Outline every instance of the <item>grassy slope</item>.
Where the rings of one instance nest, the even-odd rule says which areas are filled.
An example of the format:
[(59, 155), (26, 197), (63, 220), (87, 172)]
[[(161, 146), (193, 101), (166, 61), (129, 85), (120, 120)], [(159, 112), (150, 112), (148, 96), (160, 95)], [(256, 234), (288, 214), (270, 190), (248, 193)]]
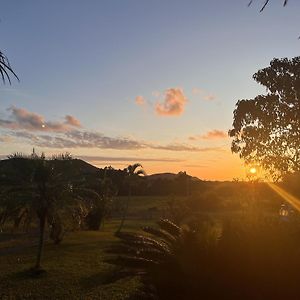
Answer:
[[(104, 262), (106, 257), (105, 248), (117, 241), (113, 235), (118, 223), (114, 222), (105, 224), (103, 231), (93, 232), (86, 231), (70, 233), (65, 239), (61, 245), (46, 244), (43, 260), (43, 267), (47, 270), (47, 274), (45, 274), (39, 278), (31, 278), (23, 271), (29, 269), (33, 264), (35, 259), (36, 247), (31, 243), (36, 241), (31, 241), (23, 237), (16, 237), (12, 240), (2, 236), (2, 242), (0, 239), (0, 299), (116, 299), (128, 299), (140, 285), (138, 278), (132, 278), (122, 279), (115, 282), (111, 280), (114, 273), (114, 266)], [(143, 223), (128, 221), (126, 230), (138, 229)]]

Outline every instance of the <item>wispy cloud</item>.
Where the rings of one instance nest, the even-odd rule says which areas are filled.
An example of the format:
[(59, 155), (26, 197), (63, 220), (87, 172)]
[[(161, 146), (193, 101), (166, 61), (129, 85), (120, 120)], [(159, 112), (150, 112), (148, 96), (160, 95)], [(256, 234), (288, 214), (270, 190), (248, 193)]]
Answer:
[(152, 95), (157, 98), (162, 94), (158, 91), (152, 91)]
[(0, 142), (5, 143), (12, 142), (13, 140), (13, 138), (11, 136), (7, 135), (3, 135), (1, 136), (0, 137)]
[(181, 159), (161, 158), (157, 158), (137, 157), (120, 157), (100, 156), (86, 156), (82, 155), (84, 156), (78, 156), (78, 158), (88, 161), (99, 162), (137, 162), (135, 161), (144, 162), (183, 162), (186, 161)]
[[(177, 152), (198, 152), (221, 151), (223, 150), (219, 147), (204, 148), (182, 143), (160, 144), (122, 136), (116, 137), (108, 136), (100, 132), (83, 129), (79, 121), (74, 117), (70, 115), (66, 115), (63, 122), (45, 121), (43, 116), (24, 109), (13, 107), (8, 109), (9, 114), (7, 118), (0, 119), (0, 128), (2, 127), (3, 134), (0, 138), (0, 142), (15, 142), (29, 143), (31, 145), (44, 148), (67, 149), (89, 148), (123, 150), (135, 150), (146, 149), (161, 150)], [(168, 93), (175, 93), (177, 98), (179, 97), (182, 104), (184, 96), (181, 90), (175, 90)], [(167, 98), (172, 96), (168, 95)]]
[(182, 167), (193, 168), (207, 168), (207, 165), (192, 164), (187, 164)]
[(171, 151), (177, 151), (196, 152), (213, 152), (218, 151), (216, 152), (223, 151), (224, 151), (224, 149), (220, 147), (197, 147), (192, 145), (177, 143), (173, 143), (175, 144), (161, 145), (152, 145), (151, 148), (156, 149)]
[(161, 116), (177, 116), (181, 115), (184, 111), (185, 106), (187, 102), (187, 99), (184, 94), (182, 89), (178, 88), (171, 88), (166, 90), (164, 95), (164, 99), (156, 104), (155, 109), (156, 113)]
[(128, 138), (120, 137), (109, 137), (97, 132), (73, 130), (73, 131), (62, 133), (64, 134), (48, 135), (41, 135), (33, 134), (29, 132), (25, 131), (19, 131), (10, 133), (17, 137), (28, 141), (35, 145), (40, 147), (57, 148), (90, 148), (109, 149), (128, 150), (132, 150), (145, 148), (145, 144)]
[(69, 115), (66, 115), (65, 118), (66, 122), (65, 120), (65, 123), (70, 125), (71, 126), (77, 127), (81, 127), (81, 125), (80, 121), (73, 116)]
[(204, 95), (203, 98), (204, 100), (209, 101), (214, 101), (216, 98), (216, 96), (211, 94), (207, 94), (209, 95)]
[(196, 95), (200, 95), (206, 92), (202, 89), (200, 88), (193, 88), (192, 91), (193, 94)]
[(228, 138), (228, 136), (227, 132), (220, 130), (215, 130), (217, 129), (206, 132), (205, 134), (192, 136), (189, 137), (189, 140), (193, 141), (200, 140), (212, 140), (223, 139)]
[(54, 135), (52, 134), (44, 135), (46, 134), (40, 135), (25, 131), (16, 131), (11, 132), (11, 135), (31, 144), (40, 147), (61, 149), (70, 148), (92, 148), (103, 149), (126, 150), (130, 150), (149, 149), (170, 151), (177, 152), (199, 152), (222, 151), (224, 150), (219, 147), (198, 147), (191, 145), (178, 143), (163, 145), (121, 137), (109, 137), (97, 132), (73, 130), (73, 131)]
[(216, 100), (217, 97), (213, 94), (208, 92), (205, 90), (201, 88), (197, 88), (197, 87), (192, 89), (192, 93), (195, 95), (200, 95), (203, 100), (208, 101), (212, 101)]
[(142, 106), (146, 104), (146, 101), (144, 97), (142, 96), (137, 96), (135, 99), (135, 103), (140, 106)]
[(74, 117), (67, 114), (64, 118), (64, 122), (45, 121), (45, 118), (41, 115), (34, 113), (22, 108), (18, 108), (13, 106), (8, 109), (9, 115), (7, 119), (0, 119), (0, 127), (5, 128), (16, 130), (20, 130), (24, 129), (29, 131), (62, 132), (66, 132), (73, 129), (75, 127), (81, 127), (80, 122)]

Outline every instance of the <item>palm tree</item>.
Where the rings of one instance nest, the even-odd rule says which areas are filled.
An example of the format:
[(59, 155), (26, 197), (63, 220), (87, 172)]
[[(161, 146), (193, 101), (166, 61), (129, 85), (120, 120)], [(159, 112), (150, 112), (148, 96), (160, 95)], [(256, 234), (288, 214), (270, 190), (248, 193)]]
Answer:
[[(64, 209), (73, 201), (71, 185), (68, 178), (65, 178), (62, 173), (57, 170), (57, 161), (53, 160), (47, 160), (43, 154), (40, 156), (34, 153), (30, 156), (25, 156), (18, 154), (10, 156), (8, 160), (11, 161), (12, 166), (5, 174), (6, 181), (5, 186), (9, 187), (7, 193), (13, 200), (13, 206), (10, 211), (10, 217), (14, 217), (18, 220), (17, 225), (23, 220), (34, 213), (38, 219), (39, 237), (37, 256), (35, 265), (33, 269), (35, 275), (43, 271), (41, 267), (41, 261), (45, 237), (45, 231), (47, 223), (51, 226), (52, 230), (51, 235), (60, 234), (62, 232), (57, 231), (60, 220), (59, 214), (60, 210)], [(64, 167), (66, 170), (70, 166), (71, 160), (64, 160)], [(56, 235), (57, 241), (60, 241), (60, 237)]]
[[(266, 7), (270, 1), (271, 0), (265, 0), (264, 4), (263, 5), (260, 10), (261, 13)], [(283, 0), (283, 6), (286, 6), (288, 2), (288, 0)], [(248, 7), (249, 5), (250, 7), (253, 2), (253, 0), (249, 0), (251, 1), (248, 3)]]
[(4, 84), (7, 79), (10, 84), (11, 84), (10, 76), (9, 73), (11, 73), (19, 82), (19, 79), (15, 72), (13, 71), (12, 67), (11, 67), (8, 59), (4, 54), (4, 53), (0, 51), (0, 74), (2, 78)]
[(203, 299), (212, 299), (203, 295), (202, 293), (209, 295), (213, 287), (207, 284), (211, 275), (216, 273), (214, 263), (218, 236), (211, 231), (208, 227), (195, 230), (186, 227), (180, 227), (166, 219), (158, 221), (158, 228), (144, 227), (143, 230), (146, 234), (120, 232), (115, 235), (121, 239), (121, 243), (113, 246), (109, 249), (109, 252), (117, 255), (107, 261), (120, 266), (124, 269), (119, 271), (119, 276), (140, 276), (148, 293), (152, 290), (157, 298), (154, 299)]
[(117, 228), (117, 232), (121, 231), (124, 225), (127, 216), (129, 205), (130, 199), (131, 201), (132, 192), (132, 188), (140, 176), (141, 175), (145, 176), (146, 174), (141, 164), (137, 163), (136, 163), (132, 165), (130, 165), (124, 169), (125, 173), (125, 181), (128, 187), (128, 196), (124, 206), (123, 211), (121, 222), (118, 229)]

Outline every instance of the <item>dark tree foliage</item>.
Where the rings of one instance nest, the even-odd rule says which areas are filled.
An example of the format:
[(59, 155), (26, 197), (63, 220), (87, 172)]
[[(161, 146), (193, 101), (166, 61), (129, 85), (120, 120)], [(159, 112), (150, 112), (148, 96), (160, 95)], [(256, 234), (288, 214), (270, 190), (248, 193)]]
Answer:
[(89, 230), (99, 230), (103, 222), (105, 217), (107, 217), (110, 213), (114, 196), (116, 195), (116, 190), (113, 184), (111, 179), (104, 173), (104, 177), (97, 177), (95, 181), (89, 184), (89, 189), (85, 189), (85, 191), (89, 197), (88, 206), (89, 208), (85, 220), (86, 225)]
[(275, 178), (280, 178), (286, 174), (295, 172), (300, 170), (300, 62), (300, 57), (296, 57), (291, 59), (285, 58), (272, 60), (269, 67), (260, 70), (253, 75), (254, 80), (267, 88), (267, 95), (259, 95), (252, 99), (244, 99), (237, 102), (234, 113), (233, 128), (228, 133), (233, 139), (231, 148), (233, 152), (239, 154), (246, 164), (257, 164), (261, 166)]
[(126, 220), (130, 201), (132, 196), (132, 190), (135, 185), (136, 187), (137, 182), (140, 178), (140, 174), (141, 175), (145, 176), (146, 174), (141, 164), (137, 163), (136, 163), (132, 165), (130, 165), (124, 169), (125, 175), (124, 182), (127, 186), (128, 190), (128, 196), (124, 204), (120, 225), (117, 230), (117, 233), (121, 231), (124, 225), (125, 220)]
[(298, 299), (300, 290), (299, 286), (300, 264), (298, 257), (300, 241), (298, 233), (300, 226), (298, 216), (294, 216), (289, 222), (284, 222), (276, 217), (260, 214), (258, 209), (254, 215), (250, 214), (233, 218), (232, 215), (224, 218), (221, 224), (212, 224), (208, 221), (195, 222), (194, 226), (186, 225), (180, 227), (167, 220), (161, 220), (156, 228), (144, 227), (144, 233), (121, 233), (117, 235), (122, 241), (113, 245), (110, 252), (116, 255), (107, 261), (122, 267), (115, 274), (116, 279), (125, 276), (140, 276), (144, 285), (144, 291), (134, 299), (187, 300), (211, 299), (242, 299), (246, 300), (261, 299)]
[(215, 256), (214, 245), (218, 236), (201, 235), (199, 230), (192, 230), (187, 227), (182, 228), (166, 219), (158, 221), (158, 228), (150, 227), (143, 227), (144, 234), (120, 232), (116, 235), (123, 241), (110, 249), (110, 252), (120, 255), (108, 261), (126, 268), (118, 274), (131, 276), (136, 275), (141, 276), (148, 297), (152, 291), (152, 299), (200, 299), (201, 293), (205, 295), (209, 294), (213, 296), (213, 285), (208, 284), (207, 280), (216, 269), (212, 259), (208, 259)]
[(15, 227), (22, 223), (28, 223), (36, 216), (39, 230), (39, 239), (36, 263), (33, 271), (38, 273), (42, 271), (41, 266), (41, 262), (47, 224), (50, 226), (50, 237), (56, 243), (60, 243), (62, 239), (63, 235), (62, 221), (58, 212), (73, 202), (72, 191), (72, 186), (69, 179), (59, 170), (63, 169), (66, 170), (70, 168), (71, 160), (58, 161), (56, 160), (47, 160), (44, 155), (38, 156), (34, 152), (29, 156), (25, 156), (18, 154), (11, 155), (5, 163), (11, 166), (0, 171), (4, 171), (1, 175), (0, 185), (1, 189), (5, 191), (7, 202), (0, 201), (0, 224), (10, 219), (14, 220)]

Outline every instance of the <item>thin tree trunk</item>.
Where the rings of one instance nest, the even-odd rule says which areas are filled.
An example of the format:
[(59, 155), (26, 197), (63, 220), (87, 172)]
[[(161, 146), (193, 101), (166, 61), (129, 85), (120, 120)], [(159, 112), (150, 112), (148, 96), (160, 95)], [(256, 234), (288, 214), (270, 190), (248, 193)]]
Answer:
[(42, 254), (44, 246), (45, 224), (46, 226), (46, 214), (47, 213), (43, 212), (39, 219), (40, 223), (39, 228), (40, 231), (39, 240), (38, 250), (36, 263), (35, 268), (37, 270), (41, 268), (41, 262)]
[(131, 187), (129, 187), (129, 192), (126, 205), (124, 209), (122, 217), (121, 222), (117, 231), (116, 231), (117, 233), (121, 232), (122, 229), (124, 225), (127, 215), (129, 204), (131, 197)]

